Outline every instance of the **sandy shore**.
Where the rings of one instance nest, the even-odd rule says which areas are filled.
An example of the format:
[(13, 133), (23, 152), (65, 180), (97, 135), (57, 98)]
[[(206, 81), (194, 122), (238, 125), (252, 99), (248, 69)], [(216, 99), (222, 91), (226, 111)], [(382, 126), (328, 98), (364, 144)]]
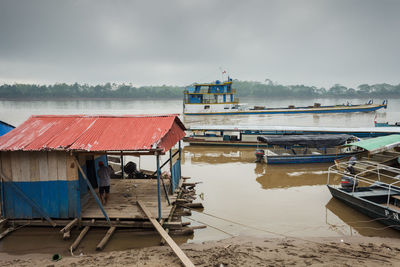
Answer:
[[(361, 265), (368, 266), (400, 266), (400, 243), (397, 239), (357, 237), (325, 238), (285, 239), (276, 239), (245, 237), (235, 237), (224, 240), (199, 244), (185, 244), (180, 246), (196, 266), (287, 266), (291, 265), (302, 266), (357, 266)], [(121, 251), (103, 252), (87, 255), (76, 256), (62, 255), (62, 259), (56, 262), (51, 261), (51, 255), (41, 254), (10, 255), (4, 253), (0, 254), (0, 266), (117, 266), (123, 265), (130, 266), (181, 266), (180, 261), (168, 246), (161, 246)]]

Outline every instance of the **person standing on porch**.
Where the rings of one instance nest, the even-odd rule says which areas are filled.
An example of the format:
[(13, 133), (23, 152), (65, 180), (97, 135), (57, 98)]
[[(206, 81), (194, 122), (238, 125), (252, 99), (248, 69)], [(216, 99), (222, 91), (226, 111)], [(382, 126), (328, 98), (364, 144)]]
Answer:
[(110, 187), (110, 176), (113, 172), (112, 168), (110, 167), (106, 167), (102, 161), (99, 161), (98, 166), (99, 164), (99, 169), (97, 172), (97, 174), (99, 178), (99, 192), (101, 201), (103, 205), (106, 205), (109, 199)]

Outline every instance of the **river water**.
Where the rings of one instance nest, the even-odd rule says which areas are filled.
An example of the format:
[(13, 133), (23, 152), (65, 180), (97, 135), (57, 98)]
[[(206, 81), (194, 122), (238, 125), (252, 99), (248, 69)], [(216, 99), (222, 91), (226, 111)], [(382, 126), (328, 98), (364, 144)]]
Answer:
[[(190, 146), (184, 144), (182, 171), (183, 175), (192, 177), (191, 182), (199, 182), (195, 190), (203, 197), (194, 202), (201, 201), (205, 207), (202, 213), (193, 211), (193, 215), (183, 220), (191, 221), (193, 225), (208, 224), (206, 229), (196, 230), (193, 236), (175, 238), (179, 242), (199, 242), (223, 239), (231, 236), (242, 235), (274, 237), (284, 236), (307, 237), (337, 237), (341, 239), (351, 236), (371, 236), (400, 238), (400, 232), (389, 229), (332, 198), (326, 186), (328, 164), (289, 165), (281, 166), (262, 165), (254, 163), (254, 148), (229, 148)], [(17, 126), (32, 115), (47, 114), (111, 114), (115, 115), (132, 114), (160, 114), (173, 113), (182, 114), (182, 100), (90, 100), (56, 101), (4, 101), (0, 102), (0, 120)], [(373, 127), (375, 113), (353, 113), (351, 114), (323, 114), (212, 116), (180, 116), (186, 126), (210, 124), (273, 125), (308, 126), (365, 127)], [(0, 251), (12, 253), (43, 252), (65, 252), (71, 241), (62, 241), (58, 229), (42, 228), (21, 228), (0, 242)], [(143, 235), (128, 231), (118, 231), (104, 250), (125, 249), (159, 244), (158, 235)], [(325, 105), (348, 103), (347, 99), (321, 99), (299, 100), (277, 99), (241, 99), (242, 103), (262, 105), (270, 107), (285, 107), (289, 105), (308, 106), (316, 102)], [(388, 109), (377, 111), (377, 121), (400, 122), (400, 99), (389, 100)], [(91, 230), (79, 249), (85, 253), (92, 253), (104, 234), (105, 230)], [(141, 161), (141, 168), (155, 169), (154, 159), (144, 157)], [(354, 104), (366, 103), (368, 99), (350, 100)], [(375, 100), (376, 103), (384, 100)]]

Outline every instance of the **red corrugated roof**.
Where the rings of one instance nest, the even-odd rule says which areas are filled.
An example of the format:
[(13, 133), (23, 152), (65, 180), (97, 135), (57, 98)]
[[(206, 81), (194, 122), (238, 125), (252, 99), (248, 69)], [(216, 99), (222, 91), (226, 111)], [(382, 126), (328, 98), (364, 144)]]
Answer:
[(0, 138), (0, 151), (31, 151), (54, 150), (83, 151), (143, 151), (153, 150), (157, 148), (164, 152), (168, 150), (172, 147), (185, 136), (185, 127), (176, 114), (170, 115), (111, 116), (99, 115), (67, 115), (63, 116), (55, 115), (46, 115), (32, 116), (21, 125)]

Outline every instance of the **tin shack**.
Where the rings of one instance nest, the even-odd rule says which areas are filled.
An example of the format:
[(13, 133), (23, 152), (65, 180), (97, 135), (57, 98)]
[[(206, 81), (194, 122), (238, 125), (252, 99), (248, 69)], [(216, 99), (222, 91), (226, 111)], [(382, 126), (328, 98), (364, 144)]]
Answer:
[[(141, 209), (139, 202), (148, 207), (148, 211), (161, 222), (168, 224), (177, 208), (175, 204), (181, 188), (181, 140), (185, 135), (185, 127), (177, 115), (102, 116), (96, 115), (41, 115), (31, 117), (21, 125), (0, 138), (1, 211), (3, 219), (18, 225), (28, 222), (32, 225), (41, 225), (66, 226), (65, 232), (75, 225), (99, 226), (132, 227), (151, 228), (150, 224), (143, 222), (147, 218)], [(121, 157), (122, 161), (124, 157), (149, 155), (154, 156), (157, 168), (152, 175), (147, 175), (149, 179), (112, 179), (110, 198), (110, 203), (103, 207), (96, 193), (98, 161), (102, 161), (107, 165), (107, 157), (111, 155)], [(167, 178), (162, 176), (161, 170), (165, 165), (170, 173)], [(161, 156), (169, 152), (166, 162), (160, 162)]]

